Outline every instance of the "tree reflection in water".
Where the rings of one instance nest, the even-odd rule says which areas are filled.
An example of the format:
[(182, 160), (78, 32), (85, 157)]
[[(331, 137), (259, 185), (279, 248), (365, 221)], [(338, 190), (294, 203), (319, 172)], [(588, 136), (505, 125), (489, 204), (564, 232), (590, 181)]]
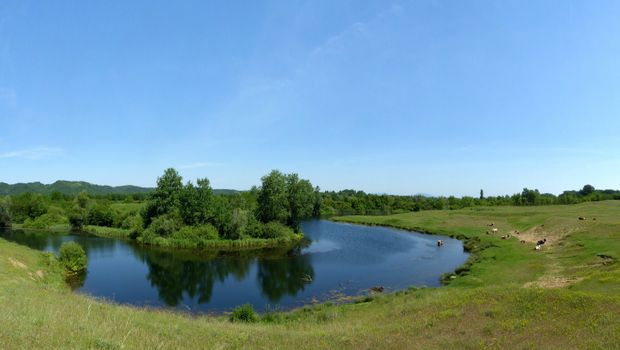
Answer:
[[(161, 300), (171, 306), (178, 306), (183, 300), (184, 296), (194, 299), (200, 304), (208, 303), (212, 297), (215, 283), (223, 284), (227, 278), (235, 278), (238, 282), (246, 279), (253, 265), (256, 264), (257, 286), (271, 302), (277, 302), (287, 295), (295, 295), (304, 289), (305, 285), (312, 282), (315, 273), (309, 255), (300, 253), (302, 249), (310, 244), (310, 240), (305, 240), (294, 248), (286, 247), (234, 252), (206, 252), (194, 253), (187, 251), (174, 251), (136, 245), (112, 239), (99, 238), (90, 236), (57, 234), (48, 231), (12, 230), (0, 230), (0, 237), (36, 249), (57, 252), (63, 242), (73, 240), (80, 244), (89, 256), (113, 256), (115, 251), (123, 247), (129, 248), (130, 252), (147, 265), (148, 269), (147, 280), (157, 291)], [(88, 272), (66, 279), (72, 289), (83, 288)]]
[(302, 290), (307, 283), (311, 283), (314, 278), (314, 270), (311, 264), (311, 259), (309, 255), (297, 255), (290, 257), (285, 257), (274, 259), (259, 259), (258, 266), (257, 279), (263, 293), (272, 302), (277, 302), (285, 295), (295, 295)]
[(258, 265), (257, 271), (259, 283), (263, 293), (273, 302), (280, 300), (286, 294), (294, 295), (304, 287), (314, 276), (309, 256), (299, 256), (299, 250), (265, 250), (257, 252), (217, 253), (209, 259), (199, 258), (187, 253), (165, 251), (150, 249), (139, 249), (139, 253), (148, 266), (149, 271), (147, 278), (157, 290), (161, 299), (170, 306), (177, 306), (183, 299), (184, 292), (189, 298), (196, 298), (199, 304), (208, 303), (212, 296), (215, 282), (223, 283), (230, 275), (239, 281), (245, 279), (253, 263)]

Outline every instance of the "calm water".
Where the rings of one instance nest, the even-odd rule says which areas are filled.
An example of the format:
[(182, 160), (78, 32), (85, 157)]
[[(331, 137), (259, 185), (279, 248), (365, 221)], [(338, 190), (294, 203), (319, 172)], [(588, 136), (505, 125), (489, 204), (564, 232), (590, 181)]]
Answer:
[[(76, 241), (84, 247), (89, 258), (88, 273), (76, 286), (77, 291), (119, 302), (143, 306), (174, 307), (195, 312), (216, 312), (229, 310), (242, 303), (252, 303), (257, 310), (286, 309), (305, 304), (315, 299), (321, 301), (337, 298), (343, 295), (356, 295), (365, 293), (371, 287), (381, 285), (388, 290), (402, 289), (412, 285), (439, 286), (441, 273), (452, 271), (466, 260), (467, 256), (460, 241), (444, 237), (407, 232), (388, 228), (359, 226), (320, 220), (303, 222), (303, 231), (312, 242), (292, 250), (270, 249), (260, 251), (209, 255), (141, 247), (122, 240), (27, 231), (7, 231), (0, 234), (3, 238), (43, 251), (57, 252), (64, 241)], [(437, 238), (446, 242), (441, 248), (436, 246)]]

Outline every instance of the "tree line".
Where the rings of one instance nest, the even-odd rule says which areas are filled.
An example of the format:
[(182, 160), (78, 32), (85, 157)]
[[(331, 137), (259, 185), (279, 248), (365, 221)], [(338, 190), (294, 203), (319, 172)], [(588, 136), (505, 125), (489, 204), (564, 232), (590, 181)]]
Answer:
[(548, 193), (541, 193), (536, 189), (524, 188), (522, 192), (511, 195), (485, 197), (482, 189), (479, 197), (464, 196), (459, 198), (454, 196), (444, 197), (440, 196), (436, 197), (419, 195), (409, 196), (404, 196), (381, 194), (368, 194), (362, 191), (348, 190), (336, 192), (322, 192), (321, 197), (320, 215), (325, 217), (341, 215), (382, 215), (424, 210), (451, 210), (477, 206), (528, 206), (566, 204), (575, 204), (583, 202), (620, 199), (620, 190), (598, 190), (590, 185), (585, 185), (581, 190), (571, 191), (565, 191), (558, 196)]
[(522, 192), (511, 195), (486, 197), (481, 189), (479, 197), (438, 197), (418, 195), (408, 196), (373, 194), (352, 190), (322, 192), (307, 180), (299, 178), (298, 174), (285, 174), (275, 170), (261, 178), (261, 186), (245, 191), (230, 191), (219, 194), (211, 188), (208, 178), (184, 183), (181, 176), (173, 169), (167, 169), (157, 182), (157, 187), (149, 193), (92, 195), (83, 191), (74, 196), (53, 192), (47, 195), (27, 192), (19, 195), (0, 197), (0, 226), (9, 226), (13, 222), (32, 228), (43, 228), (70, 224), (77, 230), (86, 225), (120, 228), (132, 231), (135, 238), (143, 236), (146, 241), (161, 237), (168, 237), (175, 233), (177, 237), (192, 236), (216, 237), (233, 240), (245, 238), (272, 238), (299, 231), (301, 220), (312, 217), (329, 217), (339, 215), (380, 215), (425, 210), (450, 210), (478, 206), (527, 206), (582, 203), (580, 202), (620, 199), (620, 190), (599, 190), (588, 184), (579, 190), (565, 191), (558, 196), (533, 189), (524, 188)]

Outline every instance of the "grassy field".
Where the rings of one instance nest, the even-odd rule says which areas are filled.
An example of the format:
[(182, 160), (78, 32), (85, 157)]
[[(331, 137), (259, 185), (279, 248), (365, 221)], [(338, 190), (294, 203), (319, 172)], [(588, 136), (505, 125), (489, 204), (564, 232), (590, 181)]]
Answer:
[[(432, 211), (384, 216), (338, 218), (344, 221), (397, 227), (478, 239), (478, 245), (489, 247), (473, 255), (476, 262), (466, 269), (461, 269), (446, 287), (415, 289), (371, 297), (365, 302), (343, 305), (322, 305), (263, 317), (261, 322), (253, 324), (230, 323), (226, 317), (192, 316), (164, 311), (140, 309), (116, 305), (70, 292), (63, 282), (56, 264), (41, 253), (0, 239), (0, 348), (93, 348), (108, 349), (141, 348), (166, 349), (191, 348), (400, 348), (518, 349), (619, 348), (620, 339), (620, 200), (567, 206), (477, 208), (453, 211)], [(546, 237), (548, 242), (541, 251), (534, 250), (535, 241)], [(487, 235), (491, 221), (500, 232)], [(499, 237), (511, 233), (509, 240)]]

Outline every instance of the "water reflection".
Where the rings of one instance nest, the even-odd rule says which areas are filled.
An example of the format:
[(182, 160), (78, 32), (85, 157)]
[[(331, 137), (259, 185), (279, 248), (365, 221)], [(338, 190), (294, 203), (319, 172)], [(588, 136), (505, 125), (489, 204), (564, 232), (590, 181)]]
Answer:
[(152, 286), (156, 288), (161, 299), (171, 306), (177, 306), (183, 299), (184, 292), (191, 299), (197, 298), (198, 303), (207, 303), (211, 298), (215, 281), (223, 282), (230, 274), (237, 279), (243, 279), (249, 272), (251, 260), (242, 258), (236, 259), (214, 259), (206, 261), (169, 252), (140, 250), (139, 252), (148, 266), (149, 271), (147, 277)]
[(257, 310), (264, 310), (271, 307), (282, 308), (294, 307), (313, 299), (326, 300), (337, 290), (348, 295), (362, 293), (372, 286), (381, 285), (392, 290), (413, 285), (438, 286), (440, 274), (453, 270), (467, 259), (460, 242), (444, 237), (445, 245), (438, 249), (435, 237), (376, 227), (363, 227), (316, 220), (303, 223), (303, 229), (308, 239), (298, 246), (229, 253), (168, 250), (139, 246), (127, 241), (82, 235), (63, 234), (41, 231), (0, 229), (0, 237), (35, 249), (57, 253), (63, 242), (76, 241), (84, 248), (88, 256), (88, 268), (85, 274), (75, 276), (68, 281), (72, 288), (91, 295), (107, 298), (117, 302), (138, 305), (181, 307), (196, 312), (227, 310), (244, 303), (252, 303)]
[(311, 283), (315, 276), (314, 271), (312, 267), (310, 255), (297, 255), (292, 258), (284, 259), (259, 259), (258, 266), (257, 280), (263, 294), (272, 302), (277, 302), (285, 295), (295, 296), (299, 291), (303, 290), (307, 283)]
[[(188, 297), (195, 300), (200, 304), (209, 303), (216, 283), (222, 284), (229, 278), (239, 281), (246, 279), (251, 269), (252, 264), (257, 264), (256, 279), (264, 295), (272, 302), (276, 302), (286, 295), (295, 295), (314, 279), (314, 272), (309, 255), (301, 255), (301, 249), (309, 245), (308, 239), (298, 246), (289, 249), (275, 248), (258, 251), (246, 251), (231, 253), (212, 252), (200, 254), (182, 251), (173, 251), (142, 247), (112, 239), (104, 239), (92, 236), (57, 234), (42, 231), (20, 230), (3, 230), (0, 234), (5, 239), (39, 250), (57, 252), (65, 241), (75, 241), (83, 247), (90, 260), (99, 256), (113, 255), (119, 244), (129, 249), (134, 256), (147, 265), (148, 271), (146, 278), (157, 291), (160, 300), (171, 306), (178, 306)], [(88, 276), (88, 271), (68, 277), (67, 282), (73, 290), (82, 288)]]

